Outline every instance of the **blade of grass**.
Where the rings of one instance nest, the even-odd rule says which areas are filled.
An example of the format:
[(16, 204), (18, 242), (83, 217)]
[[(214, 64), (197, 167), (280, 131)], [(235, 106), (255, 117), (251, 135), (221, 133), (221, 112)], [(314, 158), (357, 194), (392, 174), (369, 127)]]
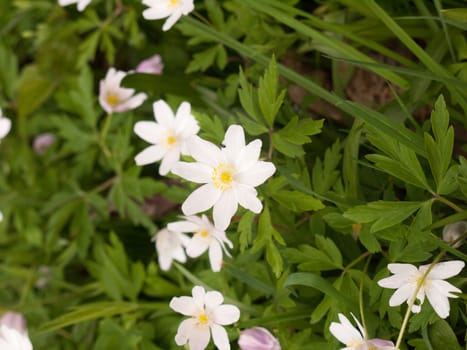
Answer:
[[(329, 36), (327, 36), (297, 20), (281, 11), (267, 5), (269, 3), (262, 0), (243, 0), (246, 4), (257, 11), (262, 12), (289, 26), (291, 28), (321, 43), (338, 52), (347, 58), (358, 60), (365, 62), (375, 63), (375, 60), (359, 51), (352, 46), (340, 40), (336, 40)], [(390, 70), (375, 68), (368, 68), (371, 70), (401, 87), (405, 89), (409, 87), (409, 83), (404, 79)]]
[(456, 59), (451, 39), (450, 38), (444, 18), (441, 14), (442, 10), (442, 8), (441, 4), (439, 0), (434, 0), (434, 2), (440, 21), (442, 25), (443, 31), (445, 35), (445, 37), (449, 50), (451, 56), (451, 60), (455, 63)]

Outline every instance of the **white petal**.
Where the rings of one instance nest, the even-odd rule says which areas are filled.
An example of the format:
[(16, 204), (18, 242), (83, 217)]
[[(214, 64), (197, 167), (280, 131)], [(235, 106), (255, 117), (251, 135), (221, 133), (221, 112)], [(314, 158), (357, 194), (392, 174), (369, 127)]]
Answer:
[(181, 346), (185, 345), (188, 341), (196, 331), (196, 327), (195, 320), (192, 318), (185, 320), (181, 322), (178, 328), (177, 333), (175, 337), (175, 341), (177, 345)]
[(209, 247), (209, 258), (211, 266), (211, 268), (214, 272), (218, 272), (221, 270), (223, 259), (222, 250), (220, 245), (218, 241), (214, 240), (213, 239)]
[(163, 31), (166, 31), (170, 29), (179, 19), (182, 15), (183, 14), (179, 11), (175, 11), (177, 12), (173, 12), (167, 19), (162, 28)]
[(232, 324), (238, 321), (240, 317), (240, 312), (239, 308), (234, 305), (226, 304), (218, 306), (214, 311), (213, 310), (212, 316), (214, 323), (221, 325), (227, 325)]
[(144, 140), (149, 143), (156, 144), (160, 142), (160, 138), (162, 133), (164, 129), (158, 124), (154, 122), (150, 121), (138, 121), (134, 126), (134, 131), (138, 136)]
[(205, 298), (206, 310), (208, 313), (220, 306), (224, 300), (223, 296), (220, 292), (216, 291), (208, 291)]
[(437, 264), (433, 267), (429, 273), (428, 278), (431, 279), (446, 279), (454, 276), (460, 273), (463, 268), (464, 268), (465, 264), (463, 261), (450, 261), (446, 262), (442, 262)]
[(389, 301), (389, 305), (393, 307), (402, 304), (404, 301), (409, 300), (413, 297), (416, 288), (415, 284), (405, 284), (395, 291), (395, 292), (391, 297)]
[(121, 112), (139, 107), (147, 98), (148, 96), (144, 93), (139, 93), (125, 101), (117, 107), (116, 111)]
[(217, 166), (220, 163), (225, 162), (225, 160), (220, 149), (212, 143), (202, 139), (197, 136), (193, 136), (195, 137), (190, 138), (188, 145), (187, 145), (190, 150), (190, 153), (193, 158), (199, 162), (207, 164), (213, 167)]
[(7, 118), (3, 117), (0, 117), (0, 139), (2, 139), (10, 132), (11, 128), (11, 120)]
[[(409, 281), (417, 279), (410, 274), (396, 274), (392, 276), (382, 279), (377, 282), (379, 286), (386, 288), (392, 288), (392, 289), (401, 287), (401, 286), (406, 284), (410, 282)], [(418, 274), (418, 271), (416, 271), (415, 274)]]
[(180, 158), (180, 153), (178, 148), (174, 147), (174, 148), (167, 152), (164, 156), (161, 163), (159, 170), (160, 175), (164, 176), (168, 174), (179, 160)]
[(143, 11), (143, 17), (146, 19), (151, 20), (155, 20), (165, 18), (169, 16), (172, 12), (171, 10), (164, 5), (164, 7), (160, 6), (156, 7), (155, 5), (150, 5), (154, 7), (150, 8), (149, 8)]
[(230, 350), (230, 345), (227, 333), (225, 329), (221, 326), (214, 324), (212, 325), (211, 326), (211, 330), (213, 338), (214, 343), (219, 350)]
[(192, 290), (192, 294), (193, 298), (197, 305), (199, 305), (201, 309), (204, 309), (204, 306), (206, 293), (205, 289), (201, 286), (194, 286)]
[(145, 165), (156, 162), (160, 160), (165, 156), (166, 150), (160, 146), (158, 145), (153, 145), (146, 148), (135, 156), (135, 160), (136, 164), (140, 166)]
[(235, 165), (236, 169), (240, 172), (247, 170), (251, 167), (256, 163), (257, 163), (259, 158), (261, 149), (262, 141), (257, 139), (248, 144), (247, 146), (243, 147), (237, 155), (235, 161)]
[(204, 253), (208, 248), (209, 246), (210, 240), (209, 238), (207, 239), (198, 234), (194, 235), (188, 244), (186, 250), (188, 256), (194, 258), (198, 257)]
[(221, 231), (225, 231), (228, 227), (230, 223), (231, 219), (236, 212), (238, 207), (238, 203), (237, 199), (233, 190), (227, 190), (229, 191), (224, 191), (218, 200), (214, 205), (213, 214), (214, 222), (214, 226)]
[(153, 107), (154, 114), (157, 121), (161, 126), (167, 129), (174, 129), (174, 116), (172, 111), (170, 107), (166, 102), (162, 100), (157, 100), (159, 101), (154, 102)]
[(391, 273), (396, 274), (401, 274), (405, 275), (414, 274), (418, 273), (418, 269), (413, 265), (411, 264), (391, 263), (392, 264), (388, 264), (388, 269)]
[(237, 198), (240, 205), (245, 208), (250, 210), (255, 213), (260, 213), (263, 207), (261, 201), (257, 197), (257, 192), (253, 187), (241, 185), (237, 185)]
[(182, 210), (185, 215), (191, 215), (208, 210), (210, 208), (218, 201), (220, 196), (221, 196), (221, 192), (211, 184), (205, 184), (197, 189), (189, 195), (185, 201), (182, 206)]
[(185, 233), (192, 232), (196, 232), (199, 228), (199, 226), (192, 222), (188, 221), (179, 221), (177, 222), (169, 223), (167, 226), (168, 229), (175, 232), (187, 232)]
[(190, 103), (185, 101), (180, 104), (177, 110), (175, 117), (175, 119), (178, 125), (182, 120), (183, 120), (186, 118), (191, 116), (191, 107)]
[(235, 149), (238, 151), (245, 147), (245, 137), (243, 128), (239, 125), (230, 125), (225, 134), (224, 140), (223, 140), (222, 144), (227, 148)]
[(179, 162), (172, 168), (172, 173), (173, 173), (189, 181), (197, 183), (206, 183), (211, 182), (212, 168), (206, 164), (198, 163)]
[(210, 338), (210, 332), (209, 327), (198, 327), (195, 332), (193, 332), (189, 340), (189, 349), (192, 350), (203, 350), (208, 346)]
[(182, 314), (186, 316), (192, 316), (198, 311), (198, 307), (196, 303), (194, 302), (194, 298), (186, 296), (181, 296), (183, 297), (173, 297), (170, 302), (169, 307), (175, 311)]
[(455, 298), (459, 297), (457, 295), (451, 294), (451, 292), (462, 293), (462, 291), (448, 282), (441, 280), (434, 280), (430, 281), (428, 286), (425, 288), (427, 291), (432, 288), (435, 288), (440, 293), (449, 297)]
[(236, 178), (238, 182), (243, 184), (248, 185), (255, 187), (264, 183), (267, 179), (273, 175), (276, 169), (274, 165), (270, 162), (259, 161), (247, 170), (243, 172), (236, 173)]
[(438, 286), (437, 284), (433, 284), (433, 282), (442, 282), (440, 281), (432, 281), (430, 288), (426, 288), (426, 294), (429, 301), (436, 313), (443, 319), (449, 316), (450, 308), (449, 302), (448, 298), (444, 292), (441, 288), (444, 286)]

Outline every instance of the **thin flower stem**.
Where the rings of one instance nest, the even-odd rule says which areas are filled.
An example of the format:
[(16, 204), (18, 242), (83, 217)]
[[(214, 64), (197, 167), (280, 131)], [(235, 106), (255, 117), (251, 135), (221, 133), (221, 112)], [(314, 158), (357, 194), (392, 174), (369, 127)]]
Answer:
[(118, 176), (113, 176), (113, 177), (100, 184), (91, 190), (91, 192), (98, 193), (103, 191), (112, 186), (118, 178)]
[(105, 141), (108, 133), (108, 131), (112, 117), (112, 113), (108, 113), (104, 121), (104, 123), (100, 137), (100, 143), (103, 151), (107, 158), (110, 158), (111, 154), (107, 146)]
[(274, 151), (273, 145), (272, 138), (274, 130), (270, 129), (268, 133), (269, 135), (269, 147), (268, 152), (267, 159), (271, 161), (272, 159), (273, 149)]
[(352, 267), (368, 256), (372, 253), (367, 251), (351, 262), (345, 267), (342, 273), (343, 274), (344, 274)]
[(453, 209), (458, 212), (462, 212), (464, 210), (452, 202), (445, 198), (435, 193), (434, 198), (437, 200), (447, 205)]
[[(363, 276), (360, 281), (359, 292), (359, 306), (360, 316), (365, 334), (364, 335), (365, 339), (368, 339), (367, 328), (365, 320), (364, 312), (363, 307)], [(370, 255), (365, 264), (363, 271), (364, 275), (366, 275), (370, 261), (371, 261), (372, 256)]]

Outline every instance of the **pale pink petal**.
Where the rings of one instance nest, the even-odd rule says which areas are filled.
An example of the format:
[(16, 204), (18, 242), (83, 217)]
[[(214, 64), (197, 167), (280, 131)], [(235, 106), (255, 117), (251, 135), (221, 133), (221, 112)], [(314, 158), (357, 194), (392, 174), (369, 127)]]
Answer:
[(431, 279), (446, 279), (454, 276), (460, 273), (465, 266), (465, 262), (461, 261), (448, 261), (446, 262), (442, 262), (437, 264), (433, 267), (429, 273), (428, 278)]
[(167, 175), (169, 171), (173, 170), (172, 169), (179, 160), (180, 158), (180, 153), (178, 148), (174, 148), (172, 149), (166, 153), (162, 160), (159, 170), (159, 174), (163, 176)]
[(236, 306), (228, 304), (223, 304), (225, 305), (221, 305), (214, 310), (212, 314), (212, 318), (214, 323), (221, 325), (227, 325), (232, 324), (238, 321), (240, 317), (240, 310)]
[(189, 340), (189, 349), (192, 350), (204, 350), (208, 346), (210, 338), (210, 332), (209, 327), (198, 327), (195, 332), (193, 332)]
[(146, 148), (135, 156), (135, 160), (136, 164), (140, 166), (156, 162), (160, 160), (164, 157), (166, 150), (162, 147), (158, 145), (153, 145)]
[(214, 325), (211, 325), (211, 330), (214, 343), (219, 350), (230, 350), (230, 345), (228, 337), (226, 330), (222, 327), (216, 324), (212, 324)]
[(187, 255), (190, 257), (194, 258), (198, 257), (204, 253), (209, 247), (209, 246), (211, 239), (209, 238), (202, 237), (201, 235), (197, 234), (192, 237), (186, 248)]
[(138, 121), (134, 126), (134, 133), (144, 140), (149, 143), (156, 144), (160, 142), (161, 135), (164, 129), (158, 124), (154, 122), (150, 121)]
[(211, 182), (212, 168), (206, 164), (198, 163), (179, 162), (172, 168), (172, 173), (173, 173), (189, 181), (197, 183), (206, 183)]
[(223, 256), (221, 247), (218, 241), (214, 240), (212, 240), (210, 245), (209, 248), (209, 258), (211, 266), (211, 269), (215, 272), (219, 272), (221, 269), (223, 260)]
[(241, 185), (238, 185), (236, 189), (237, 189), (237, 195), (238, 203), (243, 207), (250, 210), (255, 213), (260, 213), (263, 207), (261, 201), (257, 197), (257, 192), (253, 187)]
[(169, 105), (163, 100), (159, 100), (153, 103), (153, 109), (155, 117), (158, 123), (163, 127), (167, 129), (173, 129), (174, 127), (174, 118), (175, 118), (171, 109)]
[(393, 307), (393, 306), (397, 306), (403, 303), (404, 301), (409, 300), (413, 297), (416, 287), (414, 284), (405, 284), (395, 291), (393, 295), (391, 297), (389, 301), (389, 305)]
[(194, 298), (186, 296), (181, 296), (183, 297), (173, 297), (170, 302), (169, 307), (175, 311), (182, 314), (186, 316), (193, 316), (198, 310), (198, 308), (195, 302), (194, 303)]
[(230, 223), (231, 219), (236, 212), (238, 207), (238, 203), (237, 199), (233, 190), (223, 191), (220, 197), (214, 205), (213, 213), (214, 223), (215, 227), (220, 230), (225, 231), (228, 227)]
[(147, 98), (148, 96), (144, 93), (139, 93), (128, 99), (121, 104), (116, 107), (116, 111), (118, 112), (122, 112), (139, 107)]
[(185, 215), (191, 215), (208, 210), (210, 208), (220, 199), (221, 193), (214, 185), (210, 184), (205, 184), (197, 189), (189, 195), (185, 201), (182, 206), (182, 210)]
[(275, 166), (270, 162), (259, 161), (247, 170), (236, 174), (236, 178), (238, 182), (247, 185), (255, 187), (262, 184), (270, 177), (274, 174), (275, 170)]

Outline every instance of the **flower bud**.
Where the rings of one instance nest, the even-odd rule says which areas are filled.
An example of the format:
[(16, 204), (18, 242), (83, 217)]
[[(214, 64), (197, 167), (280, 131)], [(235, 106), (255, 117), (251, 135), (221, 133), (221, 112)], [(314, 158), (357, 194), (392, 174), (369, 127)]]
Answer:
[(164, 66), (162, 62), (161, 56), (157, 54), (139, 63), (136, 69), (136, 72), (141, 73), (160, 75), (162, 73)]
[(36, 154), (40, 155), (44, 155), (49, 147), (55, 142), (55, 137), (53, 134), (49, 133), (45, 133), (41, 134), (36, 137), (35, 138), (33, 142), (33, 149)]
[[(445, 242), (449, 243), (458, 239), (464, 234), (467, 232), (467, 221), (459, 221), (461, 222), (456, 222), (445, 226), (442, 233), (443, 239)], [(453, 245), (454, 248), (459, 248), (462, 244), (462, 240), (460, 240)]]
[(28, 336), (25, 319), (21, 314), (14, 312), (6, 312), (0, 319), (0, 349), (5, 350), (32, 350), (33, 348)]
[(248, 329), (241, 332), (238, 342), (238, 344), (241, 350), (281, 350), (281, 347), (277, 339), (266, 329), (262, 327), (253, 327), (255, 328)]
[(376, 339), (371, 339), (366, 341), (366, 343), (368, 347), (368, 349), (381, 350), (394, 350), (394, 343), (391, 341), (380, 339), (374, 338)]

